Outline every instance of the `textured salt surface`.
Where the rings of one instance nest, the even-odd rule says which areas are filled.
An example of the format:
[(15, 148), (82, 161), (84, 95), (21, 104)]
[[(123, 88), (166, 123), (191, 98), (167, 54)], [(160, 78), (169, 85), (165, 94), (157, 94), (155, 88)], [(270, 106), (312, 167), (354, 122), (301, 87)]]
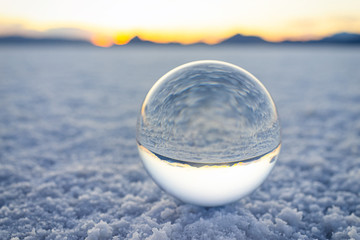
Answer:
[[(360, 48), (311, 47), (283, 48), (266, 47), (212, 48), (207, 47), (125, 48), (112, 49), (59, 47), (55, 48), (8, 48), (0, 48), (0, 239), (288, 239), (360, 239), (360, 85)], [(265, 183), (252, 194), (233, 204), (215, 208), (204, 208), (182, 203), (161, 191), (148, 176), (142, 166), (136, 149), (135, 128), (136, 116), (143, 98), (154, 82), (170, 69), (186, 62), (201, 59), (215, 59), (231, 62), (248, 70), (263, 82), (275, 100), (282, 121), (283, 147), (277, 164)]]

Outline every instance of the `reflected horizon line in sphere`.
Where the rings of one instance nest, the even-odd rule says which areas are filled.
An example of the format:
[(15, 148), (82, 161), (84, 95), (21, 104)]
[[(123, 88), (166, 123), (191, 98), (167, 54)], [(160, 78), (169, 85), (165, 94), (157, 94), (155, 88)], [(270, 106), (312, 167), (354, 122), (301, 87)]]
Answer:
[[(152, 178), (162, 189), (184, 202), (200, 206), (209, 207), (224, 205), (235, 201), (253, 192), (266, 178), (273, 168), (277, 160), (281, 147), (281, 143), (272, 151), (261, 156), (246, 160), (234, 163), (206, 164), (201, 164), (187, 163), (172, 159), (162, 159), (157, 154), (150, 151), (138, 143), (138, 149), (144, 165), (148, 173)], [(247, 185), (240, 185), (245, 182)]]
[[(239, 168), (239, 162), (252, 162), (251, 159), (258, 159), (267, 154), (273, 152), (279, 153), (281, 144), (280, 125), (275, 105), (270, 95), (260, 81), (245, 70), (235, 65), (219, 61), (206, 60), (188, 63), (171, 70), (158, 80), (150, 90), (145, 98), (138, 116), (136, 137), (140, 154), (146, 169), (158, 185), (180, 199), (188, 199), (176, 193), (176, 189), (165, 188), (163, 181), (171, 182), (171, 179), (157, 180), (157, 175), (165, 175), (150, 166), (152, 164), (160, 166), (154, 159), (175, 163), (186, 166), (214, 166), (227, 165), (229, 169)], [(244, 186), (238, 189), (234, 196), (245, 196), (241, 192), (250, 192), (248, 188)], [(248, 185), (255, 189), (259, 185), (255, 179), (249, 178)], [(259, 170), (265, 177), (257, 177), (264, 180), (274, 165), (270, 164), (267, 171)], [(211, 171), (216, 177), (230, 179), (225, 176)], [(177, 183), (173, 187), (181, 189), (185, 186)], [(186, 176), (185, 171), (174, 171), (178, 174)], [(208, 179), (211, 175), (198, 173)], [(245, 170), (236, 170), (243, 175)], [(187, 177), (195, 179), (195, 174)], [(197, 201), (196, 205), (202, 205), (201, 201)], [(222, 204), (229, 203), (225, 199)], [(217, 191), (213, 190), (215, 198)], [(220, 200), (216, 205), (222, 205)], [(190, 199), (184, 202), (192, 202)], [(172, 176), (176, 178), (182, 176)]]

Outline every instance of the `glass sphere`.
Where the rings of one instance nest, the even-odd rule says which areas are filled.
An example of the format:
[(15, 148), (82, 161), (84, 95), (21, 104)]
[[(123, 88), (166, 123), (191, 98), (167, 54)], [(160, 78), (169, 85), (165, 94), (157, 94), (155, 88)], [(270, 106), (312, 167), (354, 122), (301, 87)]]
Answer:
[(281, 146), (280, 125), (275, 105), (270, 95), (260, 81), (242, 68), (228, 63), (217, 61), (196, 61), (177, 67), (160, 78), (150, 90), (145, 98), (138, 116), (136, 137), (141, 158), (147, 171), (157, 184), (167, 192), (185, 202), (203, 206), (216, 206), (226, 204), (237, 200), (253, 191), (263, 182), (275, 164)]

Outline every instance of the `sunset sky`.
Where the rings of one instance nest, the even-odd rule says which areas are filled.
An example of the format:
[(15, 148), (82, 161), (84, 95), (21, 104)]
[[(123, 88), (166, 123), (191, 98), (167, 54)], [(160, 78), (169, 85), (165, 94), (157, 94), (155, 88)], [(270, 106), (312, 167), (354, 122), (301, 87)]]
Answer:
[(307, 0), (257, 0), (253, 1), (227, 0), (152, 0), (105, 0), (101, 1), (81, 0), (49, 0), (0, 0), (0, 35), (18, 35), (36, 37), (65, 37), (91, 40), (94, 44), (106, 46), (114, 44), (126, 44), (133, 36), (138, 36), (142, 39), (160, 42), (178, 42), (186, 44), (202, 41), (210, 44), (218, 42), (237, 33), (248, 35), (256, 35), (270, 41), (277, 41), (287, 39), (313, 39), (339, 32), (351, 32), (360, 33), (360, 0), (354, 0), (319, 0), (315, 1)]

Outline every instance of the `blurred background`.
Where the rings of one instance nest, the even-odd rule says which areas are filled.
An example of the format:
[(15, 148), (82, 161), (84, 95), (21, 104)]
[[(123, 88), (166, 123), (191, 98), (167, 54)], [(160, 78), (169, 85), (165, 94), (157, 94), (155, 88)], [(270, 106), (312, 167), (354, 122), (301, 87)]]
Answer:
[[(359, 2), (355, 0), (347, 0), (343, 3), (322, 0), (314, 2), (308, 0), (304, 1), (290, 1), (278, 0), (269, 2), (262, 0), (247, 2), (230, 0), (222, 1), (195, 1), (181, 0), (165, 1), (161, 0), (149, 1), (119, 1), (115, 0), (97, 1), (54, 1), (50, 2), (41, 0), (29, 1), (17, 0), (19, 1), (1, 1), (0, 20), (0, 35), (4, 37), (17, 36), (33, 40), (50, 39), (82, 40), (98, 46), (107, 47), (114, 45), (123, 45), (128, 43), (133, 39), (134, 43), (139, 40), (160, 43), (169, 43), (192, 44), (196, 43), (217, 44), (237, 34), (259, 37), (268, 42), (319, 40), (340, 33), (336, 39), (327, 39), (334, 41), (355, 41), (355, 36), (360, 32)], [(354, 35), (343, 33), (353, 33)]]
[[(238, 239), (360, 239), (360, 143), (360, 2), (356, 0), (252, 1), (177, 1), (133, 1), (121, 0), (90, 1), (0, 0), (0, 239)], [(216, 208), (203, 208), (183, 203), (166, 194), (153, 183), (143, 168), (136, 149), (135, 132), (136, 118), (145, 95), (157, 79), (173, 68), (186, 62), (206, 59), (222, 60), (235, 64), (251, 72), (266, 86), (277, 106), (281, 121), (283, 146), (276, 166), (266, 182), (252, 194), (232, 204)]]

